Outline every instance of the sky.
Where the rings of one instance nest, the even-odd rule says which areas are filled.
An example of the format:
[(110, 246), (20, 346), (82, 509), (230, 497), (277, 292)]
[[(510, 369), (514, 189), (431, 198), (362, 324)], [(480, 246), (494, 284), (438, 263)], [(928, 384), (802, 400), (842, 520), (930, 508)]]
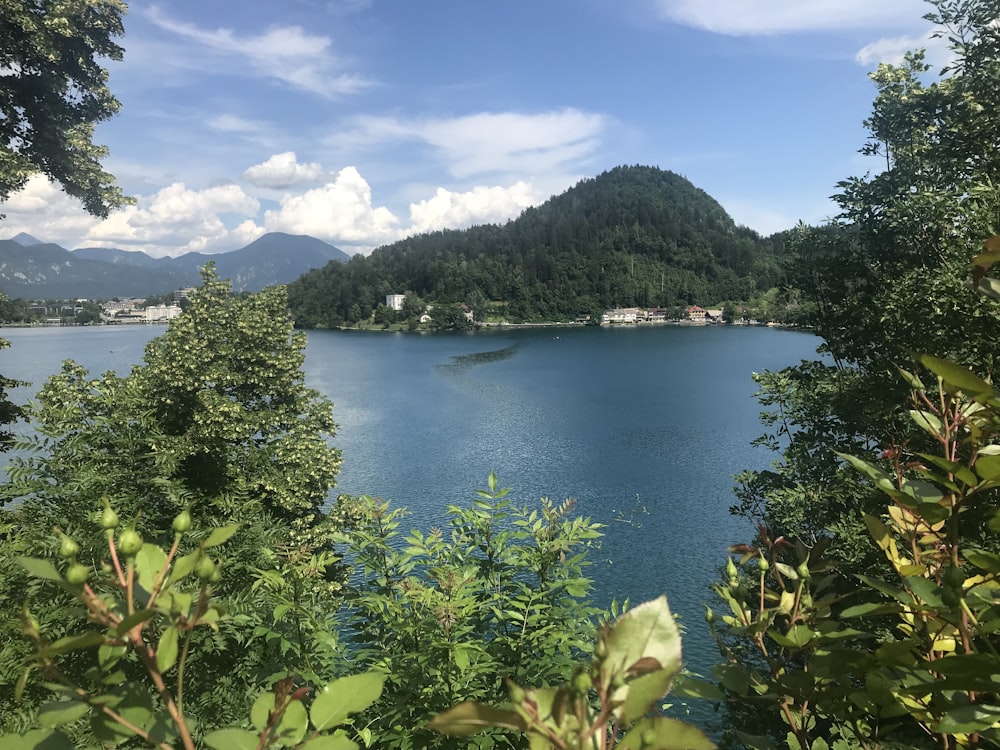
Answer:
[(765, 234), (833, 217), (836, 182), (872, 169), (859, 154), (875, 89), (867, 74), (881, 62), (898, 62), (904, 50), (928, 46), (928, 61), (940, 66), (948, 58), (923, 16), (931, 7), (921, 0), (505, 0), (284, 0), (280, 2), (166, 0), (156, 3), (133, 2), (125, 20), (124, 61), (109, 62), (110, 86), (122, 105), (119, 115), (99, 125), (94, 139), (111, 150), (104, 164), (136, 203), (97, 220), (41, 175), (0, 206), (0, 239), (22, 232), (67, 247), (115, 247), (159, 256), (230, 251), (272, 231), (312, 235), (351, 253), (364, 252), (416, 233), (506, 221), (582, 180), (623, 164), (652, 165), (681, 174), (720, 202), (736, 222)]

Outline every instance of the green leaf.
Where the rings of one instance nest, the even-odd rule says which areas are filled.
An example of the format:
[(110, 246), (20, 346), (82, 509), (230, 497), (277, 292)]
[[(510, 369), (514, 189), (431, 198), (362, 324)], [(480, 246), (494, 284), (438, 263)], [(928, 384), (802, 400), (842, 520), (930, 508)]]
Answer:
[(343, 734), (337, 734), (333, 735), (321, 735), (307, 741), (300, 746), (300, 750), (358, 750), (359, 746)]
[(660, 700), (669, 690), (676, 670), (668, 668), (645, 674), (632, 680), (627, 683), (627, 691), (620, 715), (624, 724), (629, 724), (650, 712), (656, 707)]
[(76, 700), (63, 700), (45, 704), (39, 710), (37, 720), (42, 727), (55, 727), (75, 721), (88, 713), (89, 707), (86, 703)]
[(263, 732), (268, 722), (268, 717), (275, 707), (275, 696), (273, 692), (268, 691), (257, 697), (251, 708), (250, 716), (252, 724), (258, 732)]
[(985, 455), (980, 453), (974, 465), (975, 472), (984, 480), (991, 480), (1000, 477), (1000, 455)]
[(647, 718), (638, 723), (625, 735), (617, 746), (618, 750), (641, 750), (645, 748), (655, 748), (659, 750), (716, 750), (716, 745), (712, 742), (697, 728), (678, 720), (665, 717)]
[(31, 576), (45, 580), (62, 581), (62, 577), (51, 561), (37, 558), (25, 557), (18, 557), (17, 561)]
[(202, 547), (206, 549), (221, 545), (230, 539), (238, 530), (241, 525), (238, 524), (214, 528), (208, 538), (203, 542)]
[(116, 627), (116, 632), (119, 636), (123, 636), (129, 632), (132, 628), (153, 618), (156, 614), (155, 609), (141, 609), (123, 618)]
[(817, 634), (806, 625), (800, 624), (792, 627), (788, 632), (783, 634), (775, 630), (768, 631), (768, 636), (779, 645), (785, 648), (795, 649), (799, 649), (804, 647), (810, 643)]
[(920, 427), (929, 433), (933, 436), (937, 437), (941, 435), (943, 427), (941, 420), (933, 413), (923, 410), (910, 410), (909, 413), (913, 421)]
[(942, 734), (960, 734), (978, 732), (994, 727), (1000, 720), (1000, 707), (981, 704), (974, 704), (961, 707), (948, 712), (938, 725), (937, 731)]
[[(110, 691), (102, 697), (107, 705), (113, 707), (115, 711), (134, 726), (145, 729), (153, 721), (153, 701), (150, 695), (136, 683), (130, 683)], [(117, 745), (125, 739), (135, 735), (133, 731), (100, 711), (94, 711), (91, 715), (91, 726), (96, 736), (104, 742)]]
[(301, 700), (292, 700), (286, 707), (277, 726), (274, 736), (282, 745), (297, 745), (305, 735), (309, 722), (307, 712)]
[(103, 635), (93, 631), (79, 635), (62, 638), (51, 644), (39, 650), (38, 656), (43, 658), (60, 654), (76, 650), (80, 650), (97, 646), (103, 643), (105, 639)]
[(227, 728), (213, 731), (204, 737), (204, 741), (207, 745), (215, 750), (257, 750), (260, 737), (246, 730), (233, 728)]
[(163, 570), (167, 559), (166, 555), (160, 547), (145, 542), (135, 557), (135, 569), (139, 585), (147, 592), (152, 592), (156, 577)]
[(928, 355), (921, 355), (918, 359), (924, 366), (947, 383), (960, 389), (971, 395), (976, 395), (985, 393), (992, 394), (994, 389), (990, 384), (980, 378), (967, 368), (949, 361)]
[(167, 672), (175, 665), (178, 655), (178, 631), (175, 625), (171, 625), (164, 630), (156, 649), (156, 665), (162, 675)]
[(355, 713), (366, 709), (380, 697), (385, 679), (384, 675), (372, 672), (368, 672), (338, 679), (325, 686), (314, 699), (310, 712), (311, 720), (314, 728), (319, 731), (341, 724), (350, 713)]
[(886, 603), (872, 603), (864, 603), (845, 608), (840, 614), (842, 619), (890, 614), (894, 614), (901, 611), (898, 604)]
[(0, 735), (0, 746), (6, 750), (74, 750), (74, 746), (71, 740), (61, 732), (48, 729), (34, 729), (22, 735)]
[(725, 700), (725, 695), (716, 684), (702, 678), (682, 674), (678, 676), (670, 694), (679, 698), (695, 698), (713, 701), (720, 701)]
[(168, 581), (171, 584), (191, 574), (195, 569), (200, 559), (204, 553), (200, 549), (181, 557), (175, 559), (171, 571)]
[(604, 679), (609, 682), (617, 675), (624, 676), (637, 664), (646, 663), (650, 665), (645, 671), (660, 669), (670, 670), (675, 673), (681, 668), (681, 640), (679, 631), (669, 609), (666, 597), (662, 596), (655, 600), (644, 603), (628, 611), (612, 624), (602, 638), (606, 647), (606, 656), (602, 658)]
[(428, 729), (447, 736), (459, 737), (471, 735), (490, 727), (506, 728), (524, 732), (527, 728), (525, 721), (516, 711), (500, 709), (473, 701), (466, 701), (436, 716), (426, 725)]
[(962, 553), (964, 558), (978, 568), (991, 573), (1000, 573), (1000, 555), (993, 553), (973, 548), (965, 548)]

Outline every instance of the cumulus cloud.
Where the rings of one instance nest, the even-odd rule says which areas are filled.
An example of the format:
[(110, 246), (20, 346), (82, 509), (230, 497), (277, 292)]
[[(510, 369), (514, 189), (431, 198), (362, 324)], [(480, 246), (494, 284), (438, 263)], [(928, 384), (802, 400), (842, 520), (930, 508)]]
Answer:
[(110, 215), (87, 232), (83, 244), (87, 246), (113, 246), (122, 245), (142, 250), (156, 257), (180, 255), (191, 251), (220, 252), (237, 248), (260, 235), (264, 230), (252, 226), (253, 222), (244, 221), (234, 230), (228, 229), (221, 215), (231, 214), (252, 219), (260, 209), (258, 201), (244, 192), (240, 187), (232, 184), (212, 187), (202, 190), (190, 190), (182, 183), (175, 183), (162, 189), (150, 197), (141, 198), (136, 206), (127, 207)]
[(568, 108), (539, 114), (503, 113), (479, 113), (462, 117), (408, 120), (385, 117), (369, 117), (358, 120), (355, 131), (337, 135), (337, 141), (357, 146), (372, 145), (394, 140), (422, 142), (436, 150), (446, 160), (451, 175), (463, 178), (494, 172), (544, 173), (558, 170), (590, 155), (599, 146), (599, 136), (608, 124), (605, 116)]
[(522, 180), (507, 188), (478, 186), (467, 192), (454, 192), (438, 187), (434, 196), (426, 200), (410, 204), (410, 215), (411, 225), (406, 234), (413, 234), (451, 228), (463, 228), (478, 224), (499, 223), (519, 215), (525, 209), (543, 200), (538, 190)]
[(11, 237), (21, 232), (29, 233), (44, 242), (50, 242), (72, 249), (79, 238), (101, 221), (86, 212), (79, 201), (70, 197), (57, 185), (41, 174), (31, 176), (22, 190), (11, 195), (7, 201), (0, 204), (0, 214), (6, 215), (0, 224), (3, 237)]
[(314, 183), (324, 178), (326, 173), (319, 163), (298, 163), (295, 152), (288, 151), (283, 153), (273, 155), (264, 162), (248, 168), (243, 174), (244, 179), (259, 187), (279, 189), (301, 184)]
[(298, 195), (290, 195), (283, 198), (278, 209), (266, 211), (264, 222), (267, 231), (280, 231), (296, 234), (307, 234), (329, 241), (353, 246), (362, 251), (397, 239), (402, 235), (398, 229), (399, 219), (387, 208), (373, 206), (371, 188), (355, 167), (345, 167), (336, 176), (335, 180)]
[(827, 31), (833, 29), (897, 27), (902, 23), (911, 24), (926, 12), (926, 3), (920, 0), (716, 0), (707, 3), (703, 0), (658, 0), (659, 9), (664, 17), (677, 23), (717, 33), (736, 36), (777, 34), (807, 31)]
[[(331, 51), (332, 41), (329, 37), (313, 34), (298, 26), (272, 26), (259, 35), (238, 35), (233, 30), (224, 28), (210, 30), (173, 19), (154, 7), (148, 15), (156, 26), (196, 45), (219, 59), (229, 59), (237, 63), (226, 70), (230, 75), (250, 72), (279, 80), (298, 89), (324, 96), (336, 96), (354, 93), (373, 84), (369, 79), (357, 74), (342, 72), (344, 65)], [(205, 65), (204, 70), (219, 69), (214, 65)]]

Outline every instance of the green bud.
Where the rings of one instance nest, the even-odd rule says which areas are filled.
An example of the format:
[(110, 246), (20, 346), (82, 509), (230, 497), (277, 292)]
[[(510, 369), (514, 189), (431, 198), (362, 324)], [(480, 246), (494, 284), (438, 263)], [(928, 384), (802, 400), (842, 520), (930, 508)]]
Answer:
[(118, 542), (118, 550), (127, 557), (131, 557), (137, 554), (141, 549), (143, 544), (143, 540), (136, 530), (130, 527), (124, 530), (119, 537)]
[(579, 694), (586, 694), (592, 688), (593, 684), (592, 678), (585, 672), (580, 672), (574, 676), (572, 684), (575, 692)]
[(509, 696), (512, 703), (517, 704), (521, 704), (527, 696), (526, 691), (519, 686), (512, 684), (509, 689)]
[(768, 560), (762, 555), (758, 560), (758, 570), (762, 573), (766, 573), (769, 569), (770, 566)]
[(66, 573), (66, 579), (68, 583), (75, 585), (80, 585), (85, 584), (89, 576), (89, 569), (87, 566), (80, 563), (73, 563), (68, 569)]
[(640, 739), (643, 746), (653, 746), (657, 741), (657, 734), (655, 730), (650, 727), (642, 732)]
[(100, 524), (103, 529), (110, 530), (117, 528), (119, 521), (119, 516), (111, 507), (107, 498), (104, 498), (104, 510), (101, 517)]
[(221, 565), (216, 565), (214, 570), (209, 579), (210, 583), (217, 583), (221, 580), (222, 576), (221, 569)]
[(64, 534), (61, 536), (60, 549), (59, 553), (62, 558), (67, 559), (75, 557), (79, 551), (79, 545), (72, 538)]
[(176, 534), (182, 534), (189, 530), (192, 524), (192, 520), (189, 511), (185, 509), (173, 519), (172, 527)]
[(942, 576), (942, 587), (961, 591), (966, 577), (963, 571), (958, 567), (950, 565), (944, 569)]
[(726, 568), (727, 572), (727, 576), (731, 579), (738, 577), (738, 572), (736, 566), (731, 557), (727, 559), (727, 564)]
[(810, 580), (811, 576), (808, 565), (807, 561), (803, 561), (796, 569), (796, 572), (801, 580), (806, 581)]
[(706, 606), (706, 609), (704, 618), (706, 623), (711, 624), (715, 621), (716, 617), (713, 610), (709, 607)]
[(206, 582), (210, 580), (216, 572), (216, 566), (213, 560), (208, 555), (203, 555), (196, 565), (195, 572), (199, 579)]

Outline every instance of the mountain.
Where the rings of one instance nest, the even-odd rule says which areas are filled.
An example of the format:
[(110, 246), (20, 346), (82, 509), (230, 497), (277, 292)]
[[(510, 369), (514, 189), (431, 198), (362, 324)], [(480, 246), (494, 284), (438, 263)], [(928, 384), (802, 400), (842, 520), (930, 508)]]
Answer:
[(31, 235), (24, 232), (20, 232), (11, 239), (24, 247), (35, 245), (44, 244), (44, 243)]
[(305, 327), (350, 324), (367, 318), (390, 293), (411, 293), (432, 304), (464, 303), (512, 321), (570, 320), (614, 307), (672, 307), (733, 301), (749, 301), (780, 282), (780, 242), (737, 225), (714, 198), (674, 172), (646, 166), (621, 166), (584, 181), (504, 225), (491, 225), (419, 235), (375, 250), (370, 256), (313, 270), (289, 287), (290, 306), (297, 323)]
[(221, 277), (232, 278), (235, 291), (256, 291), (271, 285), (291, 282), (310, 269), (320, 267), (329, 262), (346, 260), (350, 257), (337, 248), (312, 237), (279, 233), (264, 235), (242, 249), (220, 254), (189, 253), (175, 258), (153, 258), (142, 252), (108, 248), (85, 248), (69, 251), (57, 245), (42, 243), (26, 246), (15, 239), (0, 241), (0, 291), (12, 298), (85, 298), (138, 297), (164, 293), (199, 283), (199, 267), (213, 260)]

